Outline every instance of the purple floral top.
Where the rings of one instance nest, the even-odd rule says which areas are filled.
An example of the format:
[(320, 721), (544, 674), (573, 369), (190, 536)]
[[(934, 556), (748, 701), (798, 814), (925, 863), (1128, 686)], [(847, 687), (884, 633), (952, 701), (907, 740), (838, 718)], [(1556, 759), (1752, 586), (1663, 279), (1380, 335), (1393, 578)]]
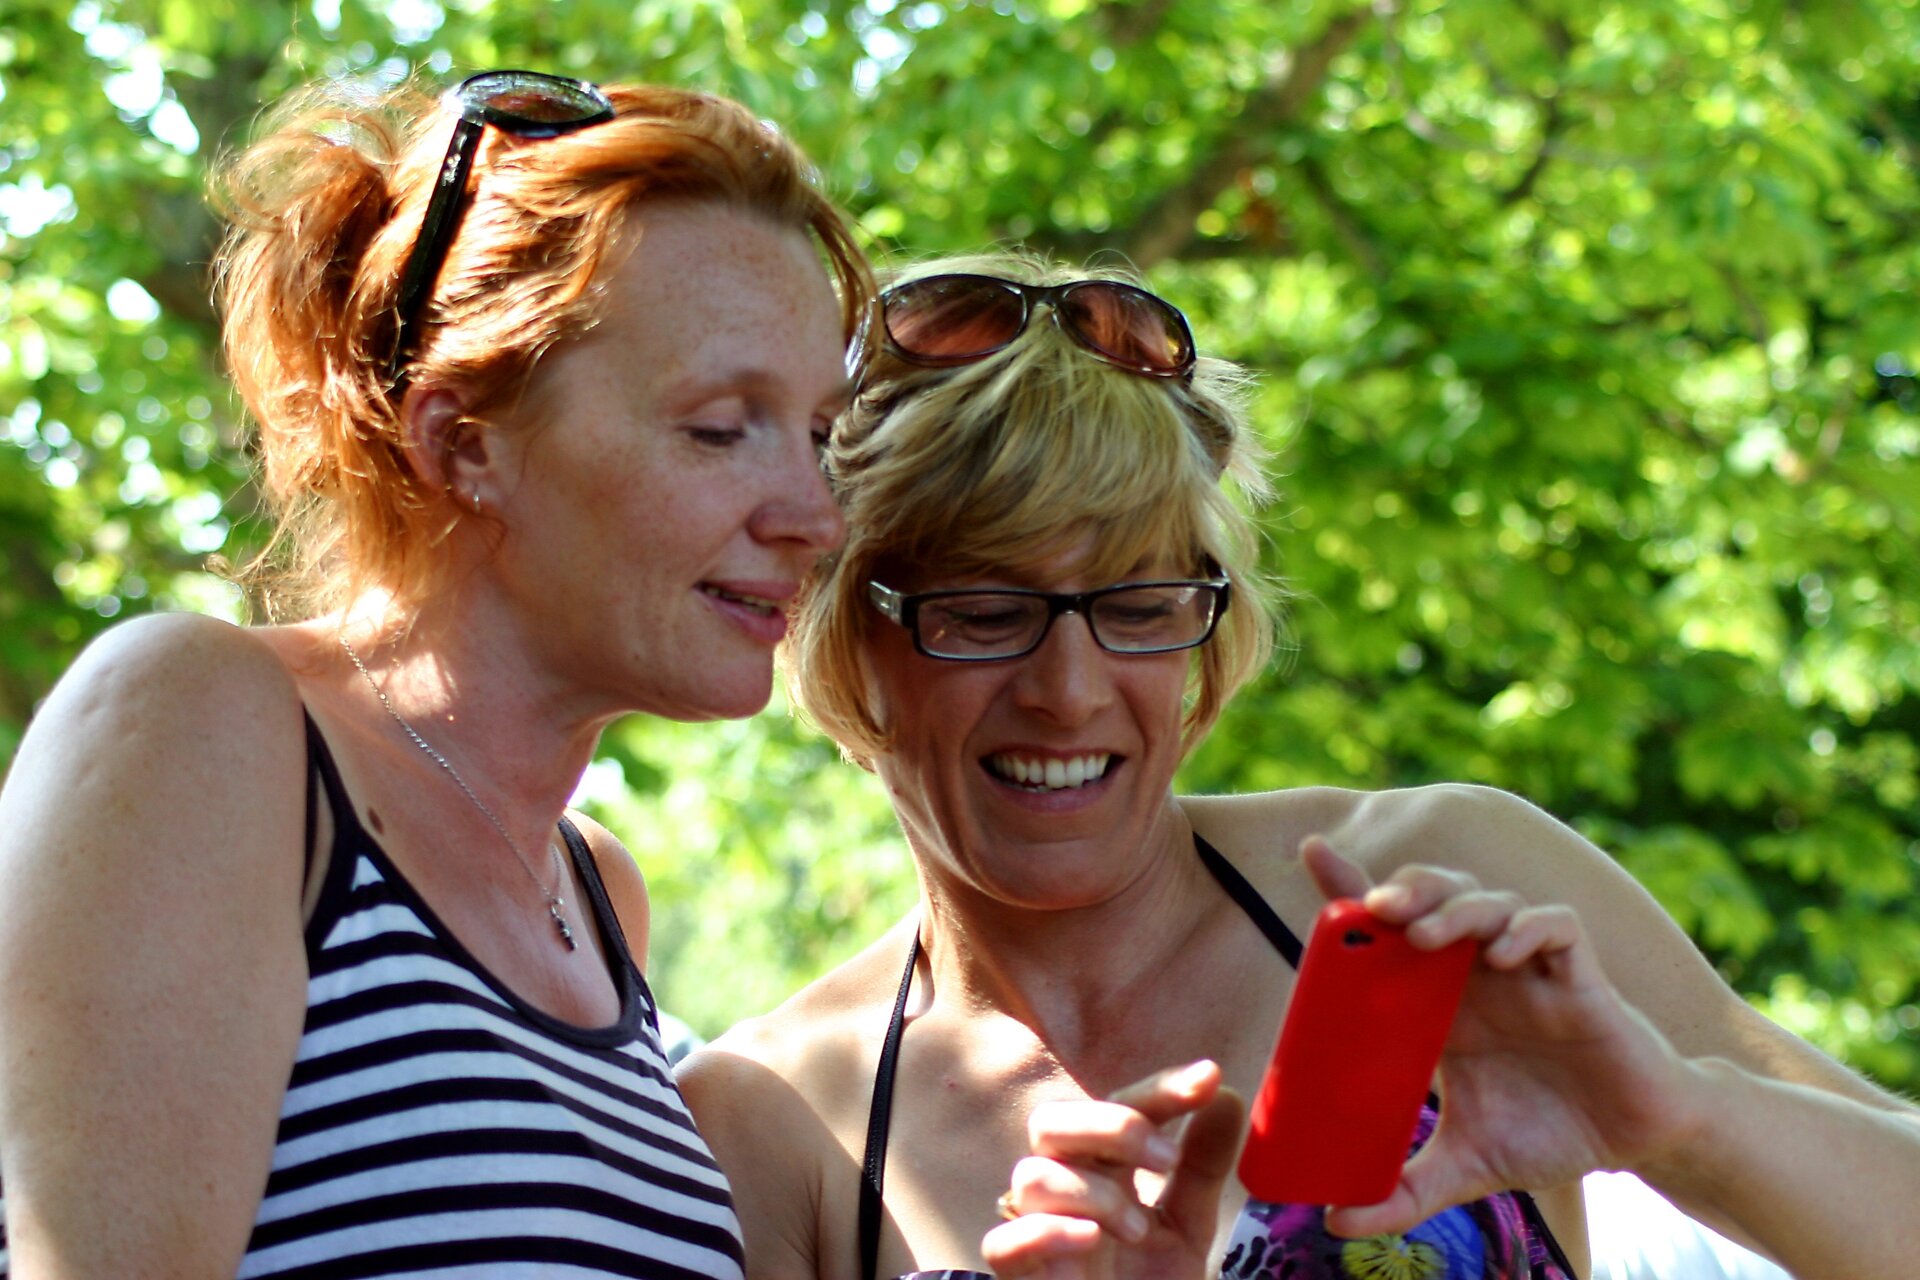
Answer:
[[(1221, 1280), (1573, 1280), (1573, 1272), (1530, 1200), (1521, 1193), (1508, 1192), (1445, 1210), (1403, 1233), (1345, 1240), (1325, 1230), (1323, 1206), (1249, 1201), (1236, 1222), (1222, 1266)], [(1417, 1151), (1436, 1127), (1438, 1114), (1431, 1105), (1422, 1107), (1413, 1145)]]
[[(1249, 1201), (1238, 1217), (1221, 1267), (1220, 1280), (1574, 1280), (1573, 1271), (1529, 1198), (1522, 1193), (1508, 1192), (1445, 1210), (1405, 1232), (1350, 1240), (1332, 1235), (1325, 1228), (1323, 1206)], [(987, 1273), (962, 1270), (908, 1272), (894, 1280), (993, 1280)], [(1437, 1113), (1431, 1105), (1423, 1106), (1413, 1144), (1415, 1151), (1427, 1141), (1437, 1124)]]

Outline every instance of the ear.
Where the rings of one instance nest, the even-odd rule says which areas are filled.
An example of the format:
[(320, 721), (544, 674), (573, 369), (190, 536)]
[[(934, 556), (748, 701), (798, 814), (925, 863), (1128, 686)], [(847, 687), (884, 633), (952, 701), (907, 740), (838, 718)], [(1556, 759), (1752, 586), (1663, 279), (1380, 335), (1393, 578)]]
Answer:
[(476, 499), (494, 496), (482, 491), (490, 463), (488, 435), (484, 427), (467, 416), (464, 398), (450, 388), (416, 385), (409, 388), (402, 405), (401, 418), (405, 459), (424, 491), (446, 493), (461, 507), (472, 507)]

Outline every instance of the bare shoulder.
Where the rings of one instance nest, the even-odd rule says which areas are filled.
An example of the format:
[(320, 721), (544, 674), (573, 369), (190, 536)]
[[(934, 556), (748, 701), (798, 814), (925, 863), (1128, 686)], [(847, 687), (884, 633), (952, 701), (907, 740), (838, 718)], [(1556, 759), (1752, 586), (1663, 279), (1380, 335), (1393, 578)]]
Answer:
[(1490, 883), (1546, 882), (1565, 872), (1567, 862), (1606, 856), (1564, 823), (1518, 795), (1495, 788), (1470, 784), (1443, 783), (1369, 793), (1354, 809), (1346, 823), (1325, 833), (1343, 853), (1347, 849), (1372, 872), (1381, 877), (1411, 862), (1429, 863), (1465, 870)]
[[(249, 792), (253, 783), (299, 785), (305, 756), (298, 685), (274, 648), (254, 632), (198, 615), (158, 615), (133, 621), (109, 631), (85, 650), (41, 706), (24, 738), (9, 781), (10, 801), (43, 805), (59, 795), (106, 789), (116, 811), (162, 800), (170, 793), (200, 806)], [(83, 821), (107, 815), (76, 806), (73, 816)]]
[(740, 1022), (680, 1064), (679, 1079), (698, 1112), (704, 1099), (723, 1110), (757, 1112), (761, 1117), (808, 1113), (835, 1131), (864, 1118), (880, 1046), (884, 1037), (914, 922), (910, 917), (855, 956), (808, 985), (768, 1013)]
[(217, 723), (234, 735), (249, 736), (263, 711), (297, 712), (299, 697), (295, 680), (275, 648), (260, 633), (206, 616), (191, 614), (156, 614), (130, 621), (106, 632), (85, 649), (55, 687), (34, 719), (34, 729), (43, 735), (112, 722), (137, 731), (142, 740), (192, 739)]
[(150, 894), (209, 895), (216, 902), (259, 893), (289, 907), (297, 938), (305, 812), (306, 752), (299, 687), (273, 645), (254, 632), (199, 615), (168, 615), (140, 619), (111, 630), (88, 648), (54, 689), (30, 725), (0, 797), (0, 872), (20, 883), (58, 883), (75, 894), (90, 885), (109, 898), (128, 899), (127, 885), (137, 884)]
[(680, 1063), (676, 1078), (702, 1130), (730, 1179), (756, 1274), (773, 1277), (822, 1275), (819, 1259), (851, 1250), (834, 1225), (851, 1219), (850, 1189), (857, 1184), (857, 1151), (871, 1096), (874, 1069), (913, 925), (910, 918), (852, 959), (806, 987), (770, 1013), (742, 1022)]
[(177, 1239), (182, 1269), (209, 1272), (239, 1256), (270, 1163), (275, 1120), (302, 1025), (307, 980), (301, 902), (307, 766), (298, 684), (268, 639), (207, 618), (158, 617), (116, 627), (85, 652), (35, 715), (0, 797), (0, 899), (29, 909), (0, 911), (0, 1024), (32, 1053), (12, 1056), (0, 1078), (0, 1121), (10, 1153), (30, 1152), (6, 1173), (26, 1172), (50, 1202), (67, 1195), (128, 1208), (112, 1228), (128, 1241)]
[(1375, 792), (1322, 786), (1229, 796), (1183, 797), (1181, 803), (1196, 831), (1220, 847), (1256, 879), (1264, 862), (1279, 860), (1291, 868), (1301, 841), (1310, 835), (1325, 836), (1341, 854), (1379, 880), (1411, 862), (1439, 865), (1469, 872), (1490, 885), (1521, 890), (1560, 887), (1570, 867), (1609, 876), (1613, 861), (1562, 822), (1520, 797), (1491, 787), (1445, 783)]
[(1218, 849), (1264, 898), (1297, 924), (1309, 919), (1319, 904), (1317, 892), (1305, 881), (1298, 859), (1300, 843), (1308, 836), (1345, 828), (1372, 793), (1333, 787), (1305, 787), (1255, 793), (1180, 797), (1178, 803), (1197, 835)]

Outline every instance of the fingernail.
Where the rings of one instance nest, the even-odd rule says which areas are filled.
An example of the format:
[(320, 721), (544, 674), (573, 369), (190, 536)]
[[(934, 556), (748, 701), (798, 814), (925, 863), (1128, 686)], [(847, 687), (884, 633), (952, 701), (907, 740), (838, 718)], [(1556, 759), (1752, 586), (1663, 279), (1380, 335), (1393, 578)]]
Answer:
[(1177, 1089), (1189, 1090), (1197, 1087), (1213, 1068), (1212, 1060), (1202, 1059), (1182, 1068), (1173, 1078), (1172, 1082)]
[(1137, 1243), (1147, 1236), (1150, 1224), (1145, 1212), (1137, 1206), (1130, 1206), (1123, 1215), (1121, 1222), (1121, 1237), (1129, 1243)]
[(1401, 885), (1386, 885), (1376, 887), (1368, 891), (1363, 900), (1368, 909), (1377, 912), (1381, 910), (1393, 910), (1405, 906), (1409, 899), (1407, 890)]
[(1145, 1151), (1148, 1168), (1156, 1172), (1169, 1172), (1177, 1161), (1179, 1153), (1177, 1145), (1169, 1138), (1163, 1135), (1156, 1134), (1147, 1140)]

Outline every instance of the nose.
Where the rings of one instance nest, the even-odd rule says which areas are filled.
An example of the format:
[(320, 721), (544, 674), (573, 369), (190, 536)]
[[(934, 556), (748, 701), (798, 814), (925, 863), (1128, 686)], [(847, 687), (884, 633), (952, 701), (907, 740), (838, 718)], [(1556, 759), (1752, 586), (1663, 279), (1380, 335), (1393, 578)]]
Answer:
[(845, 538), (845, 520), (824, 476), (809, 434), (804, 443), (782, 453), (781, 465), (769, 476), (766, 497), (751, 520), (751, 532), (759, 542), (797, 544), (817, 557), (838, 548)]
[(1039, 647), (1023, 659), (1012, 689), (1016, 705), (1068, 726), (1084, 723), (1108, 704), (1115, 694), (1109, 667), (1112, 657), (1096, 643), (1086, 617), (1076, 612), (1057, 616)]

